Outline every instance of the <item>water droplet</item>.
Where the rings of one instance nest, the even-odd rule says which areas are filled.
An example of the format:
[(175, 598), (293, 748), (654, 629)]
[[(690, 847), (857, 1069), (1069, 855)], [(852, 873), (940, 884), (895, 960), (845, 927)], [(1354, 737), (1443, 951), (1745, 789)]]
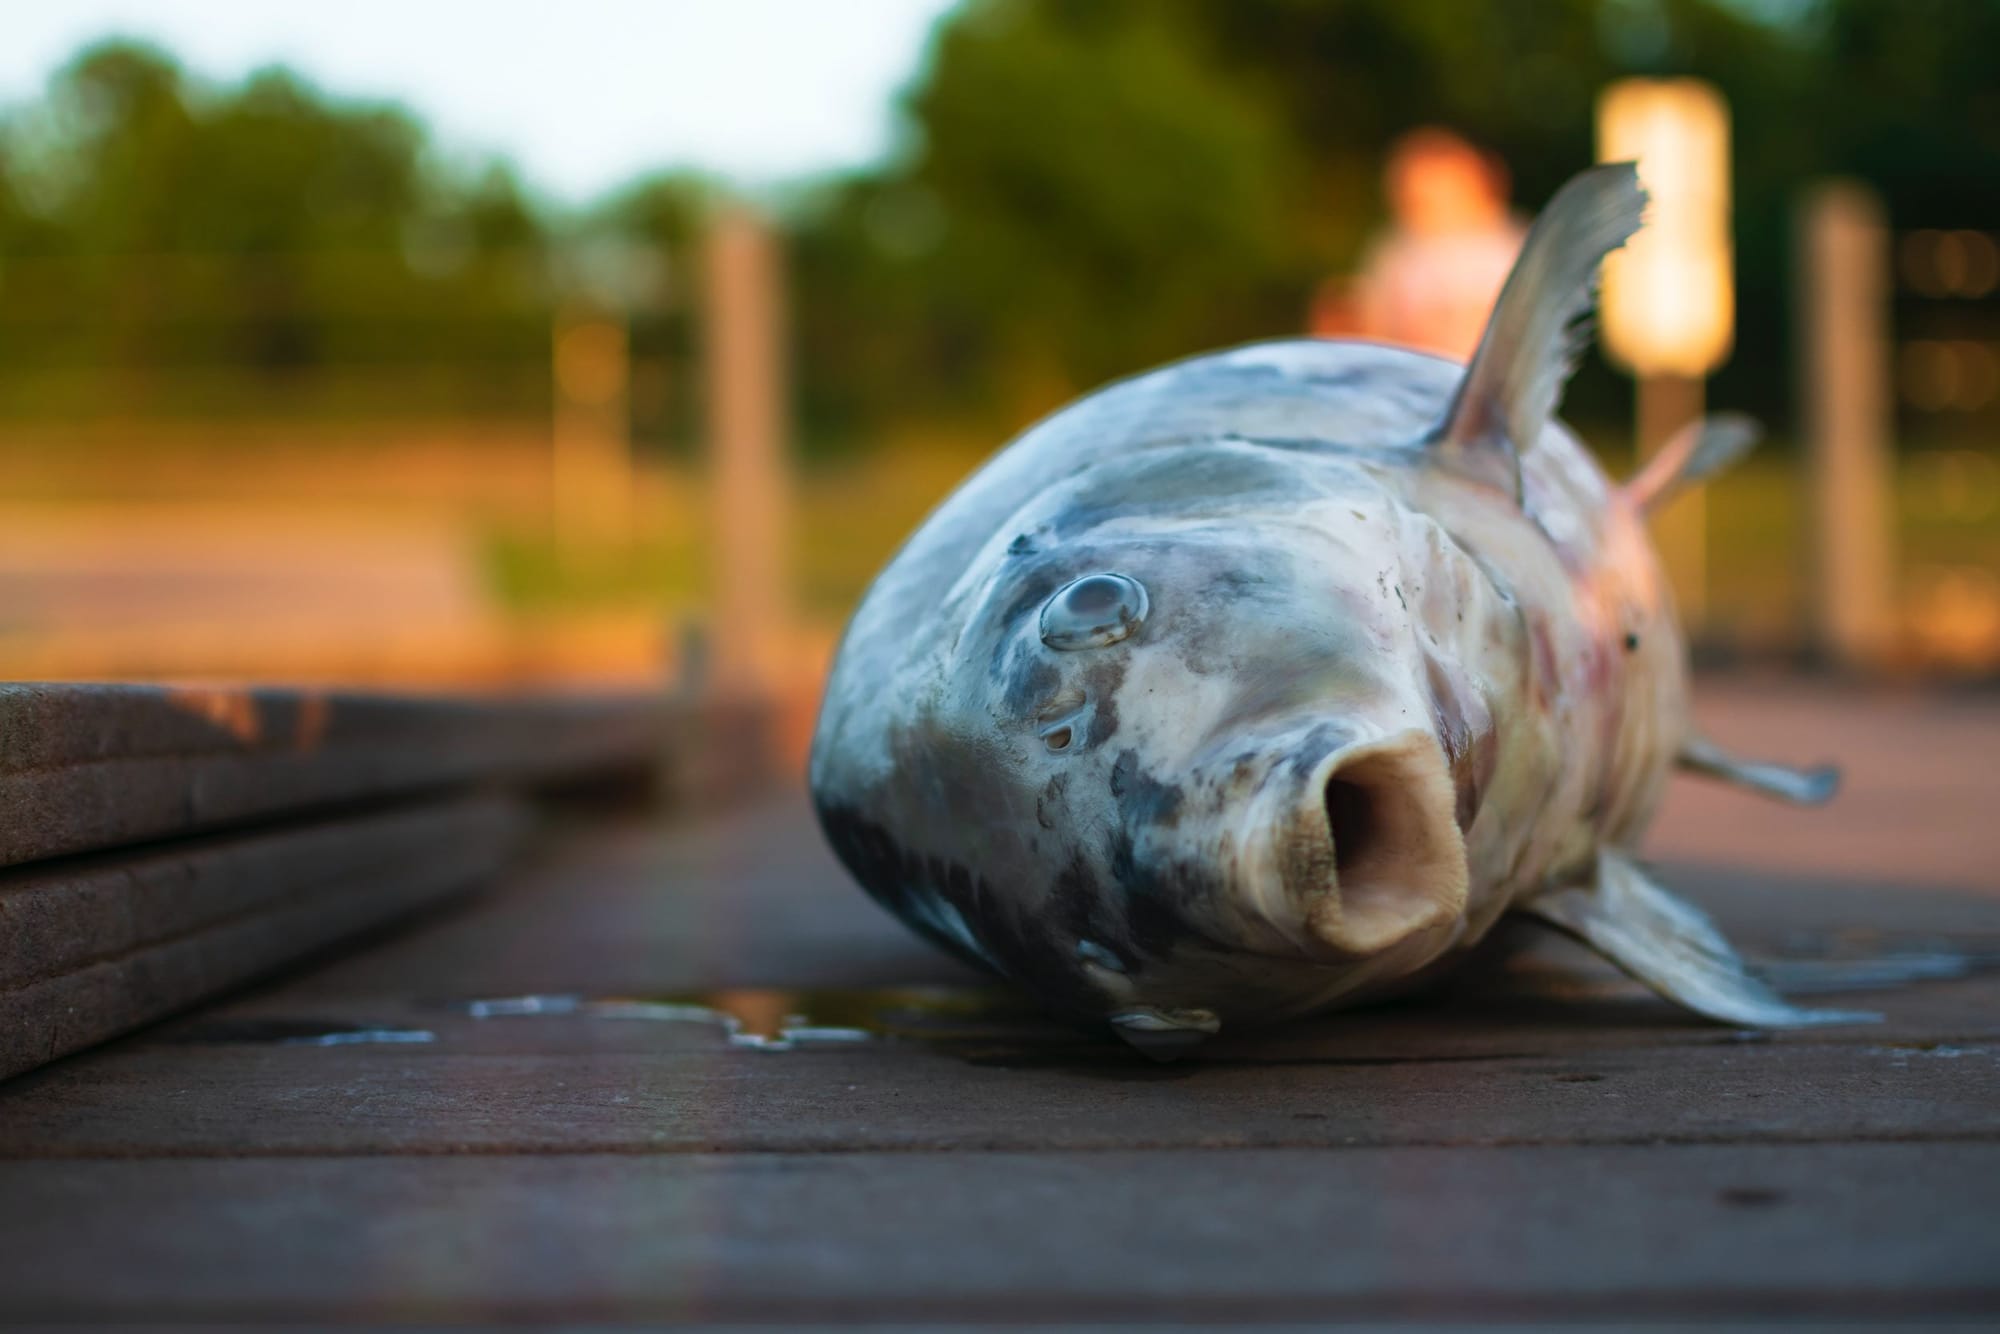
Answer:
[(356, 1045), (421, 1044), (436, 1042), (438, 1036), (431, 1030), (360, 1024), (309, 1018), (273, 1017), (205, 1019), (168, 1032), (164, 1040), (181, 1044), (216, 1045), (270, 1043), (275, 1045), (325, 1047)]
[(945, 988), (902, 988), (791, 991), (729, 988), (659, 997), (594, 997), (554, 994), (478, 999), (450, 1006), (474, 1018), (564, 1017), (584, 1020), (656, 1022), (698, 1025), (715, 1030), (729, 1048), (781, 1052), (864, 1043), (880, 1038), (954, 1042), (1045, 1031), (1037, 1012), (1008, 994)]
[(333, 1046), (391, 1044), (426, 1044), (436, 1041), (436, 1034), (428, 1030), (378, 1029), (349, 1030), (281, 1039), (279, 1045)]

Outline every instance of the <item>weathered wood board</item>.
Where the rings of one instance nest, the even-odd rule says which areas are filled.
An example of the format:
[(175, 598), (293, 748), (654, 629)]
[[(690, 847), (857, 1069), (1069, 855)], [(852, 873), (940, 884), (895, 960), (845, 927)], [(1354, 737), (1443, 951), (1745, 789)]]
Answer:
[[(1166, 1069), (1126, 1063), (1120, 1051), (1040, 1031), (989, 1043), (868, 1043), (851, 1050), (750, 1051), (727, 1048), (711, 1028), (586, 1019), (483, 1023), (379, 1006), (186, 1021), (149, 1036), (114, 1065), (60, 1065), (33, 1075), (0, 1102), (0, 1158), (152, 1156), (1076, 1151), (1273, 1148), (2000, 1141), (2000, 1044), (1863, 1039), (1751, 1047), (1683, 1032), (1681, 1044), (1644, 1036), (1628, 1047), (1567, 1052), (1552, 1032), (1519, 1044), (1523, 1051), (1465, 1058), (1409, 1040), (1400, 1055), (1351, 1056), (1331, 1024), (1295, 1036), (1290, 1052), (1240, 1051)], [(317, 1034), (410, 1034), (411, 1042), (316, 1047)], [(146, 1093), (171, 1082), (178, 1116), (161, 1119)]]
[(756, 787), (772, 770), (766, 711), (751, 703), (664, 696), (403, 696), (276, 689), (0, 684), (0, 1077), (177, 1009), (499, 869), (525, 813), (499, 800), (438, 806), (452, 792), (515, 792), (631, 779), (684, 806), (708, 805)]
[(0, 1077), (17, 1073), (166, 1015), (359, 932), (373, 928), (492, 876), (521, 842), (530, 814), (519, 802), (503, 796), (475, 795), (342, 818), (181, 840), (156, 846), (0, 872)]
[(652, 696), (436, 697), (226, 687), (0, 684), (0, 866), (184, 835), (317, 809), (417, 795), (472, 784), (519, 786), (553, 783), (621, 768), (641, 770), (667, 762), (669, 747), (689, 734), (677, 717), (693, 709)]
[(369, 1322), (615, 1325), (705, 1319), (793, 1328), (840, 1322), (973, 1326), (1142, 1322), (1516, 1321), (1539, 1327), (1579, 1317), (1621, 1322), (1732, 1317), (1894, 1322), (1991, 1314), (2000, 1295), (2000, 1251), (1987, 1212), (2000, 1163), (1997, 1147), (1882, 1144), (997, 1153), (350, 1158), (0, 1163), (0, 1277), (14, 1318), (248, 1323)]

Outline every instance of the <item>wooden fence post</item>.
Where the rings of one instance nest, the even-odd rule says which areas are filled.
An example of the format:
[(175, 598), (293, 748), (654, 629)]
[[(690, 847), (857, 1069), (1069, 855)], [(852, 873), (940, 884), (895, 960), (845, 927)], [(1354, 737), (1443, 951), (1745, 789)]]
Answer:
[(1855, 181), (1833, 181), (1814, 188), (1798, 213), (1798, 310), (1800, 394), (1809, 446), (1808, 473), (1813, 559), (1813, 631), (1819, 648), (1838, 666), (1862, 669), (1882, 667), (1895, 648), (1893, 470), (1888, 382), (1888, 238), (1881, 205), (1873, 191)]
[(713, 219), (707, 242), (706, 360), (717, 579), (713, 658), (717, 687), (727, 693), (767, 695), (780, 688), (789, 629), (789, 598), (786, 586), (787, 550), (786, 384), (779, 243), (767, 223), (747, 207), (726, 207)]
[(593, 548), (624, 543), (631, 536), (633, 486), (628, 404), (629, 354), (627, 325), (624, 319), (567, 305), (557, 313), (552, 336), (555, 390), (551, 492), (556, 545), (562, 558), (572, 559)]

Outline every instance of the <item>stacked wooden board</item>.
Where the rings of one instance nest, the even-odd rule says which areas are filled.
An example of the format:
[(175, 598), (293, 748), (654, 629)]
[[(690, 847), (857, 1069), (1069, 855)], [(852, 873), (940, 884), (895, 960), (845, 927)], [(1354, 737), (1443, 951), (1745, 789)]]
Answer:
[(715, 773), (712, 710), (658, 696), (422, 697), (272, 689), (0, 684), (0, 1015), (0, 1078), (14, 1074), (125, 1031), (482, 882), (518, 849), (531, 824), (533, 795), (566, 785), (678, 773), (682, 788), (742, 781), (747, 761), (737, 755)]

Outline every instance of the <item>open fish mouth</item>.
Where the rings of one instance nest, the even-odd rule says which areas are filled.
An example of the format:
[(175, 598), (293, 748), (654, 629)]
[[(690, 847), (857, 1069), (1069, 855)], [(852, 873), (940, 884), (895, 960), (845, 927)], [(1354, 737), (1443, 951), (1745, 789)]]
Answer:
[(1314, 901), (1309, 918), (1315, 936), (1345, 951), (1368, 955), (1461, 917), (1467, 904), (1469, 877), (1464, 841), (1455, 819), (1455, 792), (1437, 740), (1428, 733), (1412, 731), (1379, 743), (1343, 752), (1324, 761), (1314, 780), (1333, 858), (1332, 890)]
[(1455, 817), (1456, 793), (1439, 742), (1428, 732), (1412, 729), (1368, 740), (1353, 741), (1313, 754), (1309, 736), (1292, 756), (1278, 764), (1248, 807), (1234, 897), (1268, 931), (1283, 936), (1293, 957), (1333, 963), (1365, 958), (1459, 922), (1467, 905), (1469, 878), (1464, 840)]
[(1465, 845), (1455, 817), (1455, 791), (1437, 737), (1416, 728), (1357, 741), (1349, 732), (1319, 725), (1269, 740), (1267, 768), (1247, 802), (1220, 812), (1223, 893), (1200, 933), (1210, 946), (1137, 987), (1117, 987), (1124, 993), (1104, 1016), (1115, 1035), (1151, 1058), (1171, 1059), (1191, 1053), (1219, 1031), (1226, 1015), (1263, 1021), (1316, 1008), (1336, 998), (1409, 973), (1444, 952), (1458, 936), (1469, 896)]

